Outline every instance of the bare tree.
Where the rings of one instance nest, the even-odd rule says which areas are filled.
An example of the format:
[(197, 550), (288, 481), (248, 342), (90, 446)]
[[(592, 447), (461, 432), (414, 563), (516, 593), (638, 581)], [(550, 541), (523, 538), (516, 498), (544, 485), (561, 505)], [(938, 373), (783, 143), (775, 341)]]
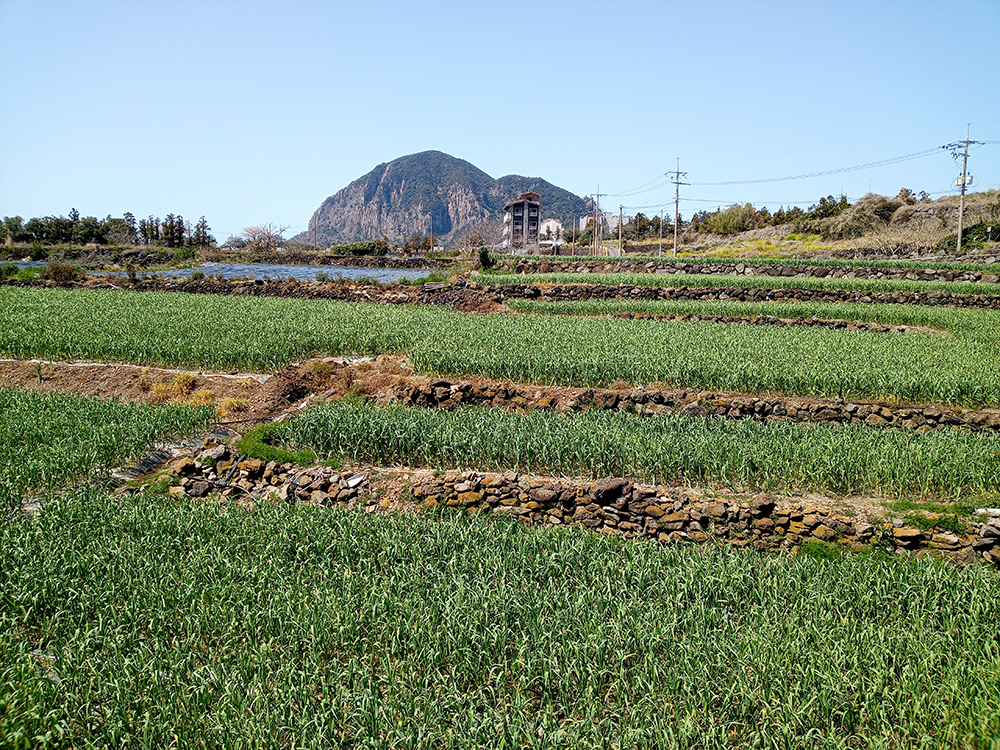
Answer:
[(284, 243), (283, 233), (289, 228), (271, 223), (265, 224), (267, 225), (247, 227), (242, 230), (241, 235), (246, 243), (245, 248), (252, 251), (273, 251)]
[(483, 246), (490, 251), (495, 251), (500, 245), (503, 240), (503, 223), (498, 220), (483, 220), (464, 228), (455, 245), (463, 257), (474, 257)]

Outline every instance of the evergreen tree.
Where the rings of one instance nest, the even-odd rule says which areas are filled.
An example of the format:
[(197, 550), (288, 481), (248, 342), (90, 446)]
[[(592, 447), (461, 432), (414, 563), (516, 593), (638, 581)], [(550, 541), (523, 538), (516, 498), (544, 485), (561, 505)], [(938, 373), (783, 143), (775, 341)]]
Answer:
[(206, 246), (215, 244), (215, 239), (211, 234), (205, 216), (201, 216), (198, 222), (191, 233), (191, 244), (195, 246)]

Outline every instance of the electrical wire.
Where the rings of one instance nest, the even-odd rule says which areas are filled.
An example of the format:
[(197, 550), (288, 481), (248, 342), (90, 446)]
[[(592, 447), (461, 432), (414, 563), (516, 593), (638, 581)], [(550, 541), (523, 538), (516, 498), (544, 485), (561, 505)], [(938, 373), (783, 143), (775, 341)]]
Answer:
[[(699, 186), (724, 186), (771, 183), (825, 176), (863, 170), (921, 158), (946, 150), (953, 151), (964, 146), (965, 142), (961, 141), (869, 163), (819, 172), (771, 178), (716, 182), (693, 182), (680, 184)], [(670, 173), (666, 173), (636, 188), (619, 193), (607, 194), (608, 198), (621, 197), (629, 197), (646, 193), (659, 189), (674, 182), (670, 177)], [(622, 206), (631, 210), (644, 210), (666, 207), (674, 202), (639, 206)], [(727, 204), (731, 202), (706, 199), (680, 198), (681, 201)], [(985, 141), (970, 141), (968, 145), (974, 147), (1000, 144), (996, 139)], [(789, 202), (790, 206), (809, 201)]]
[(924, 157), (938, 152), (947, 147), (941, 146), (901, 156), (854, 166), (825, 171), (788, 176), (771, 178), (717, 182), (692, 182), (691, 185), (700, 186), (716, 186), (737, 185), (771, 183), (824, 176), (862, 170), (892, 164)]

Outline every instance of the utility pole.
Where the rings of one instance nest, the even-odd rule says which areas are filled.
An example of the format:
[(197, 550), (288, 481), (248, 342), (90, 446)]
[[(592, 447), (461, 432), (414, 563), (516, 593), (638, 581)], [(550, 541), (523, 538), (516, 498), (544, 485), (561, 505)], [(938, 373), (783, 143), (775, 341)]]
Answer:
[(961, 192), (956, 254), (961, 255), (965, 195), (966, 191), (968, 148), (970, 143), (969, 138), (969, 125), (967, 122), (967, 134), (964, 142), (963, 165), (961, 180)]
[(622, 239), (623, 227), (623, 207), (620, 203), (619, 231), (619, 241), (618, 256), (621, 257), (623, 253), (623, 243)]
[(972, 179), (968, 172), (968, 159), (969, 147), (973, 145), (982, 145), (982, 142), (970, 140), (969, 135), (969, 124), (967, 124), (967, 131), (965, 140), (954, 142), (941, 147), (950, 151), (953, 159), (958, 160), (961, 148), (962, 168), (962, 175), (955, 181), (960, 188), (961, 195), (960, 199), (958, 233), (956, 254), (961, 253), (964, 218), (964, 207), (966, 190)]
[(598, 185), (598, 192), (594, 194), (595, 200), (594, 226), (593, 233), (594, 250), (593, 254), (596, 255), (602, 254), (601, 237), (603, 218), (600, 209), (600, 197), (608, 194), (600, 194)]
[(677, 254), (679, 214), (679, 185), (688, 183), (681, 183), (681, 177), (686, 176), (687, 172), (681, 172), (679, 169), (679, 156), (677, 162), (677, 167), (675, 171), (666, 173), (669, 175), (673, 173), (674, 177), (673, 181), (675, 185), (675, 211), (674, 232), (673, 255), (675, 258)]
[(658, 256), (662, 257), (662, 231), (663, 215), (663, 211), (661, 207), (659, 226), (659, 237), (658, 252)]

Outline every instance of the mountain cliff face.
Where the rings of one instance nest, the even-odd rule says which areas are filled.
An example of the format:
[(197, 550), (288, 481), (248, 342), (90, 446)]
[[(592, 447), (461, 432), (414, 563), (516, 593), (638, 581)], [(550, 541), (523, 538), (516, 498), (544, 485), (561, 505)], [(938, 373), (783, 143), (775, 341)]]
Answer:
[(530, 178), (513, 175), (495, 179), (468, 162), (437, 151), (425, 151), (381, 164), (324, 201), (310, 219), (308, 230), (292, 239), (310, 243), (314, 237), (320, 244), (339, 243), (383, 237), (395, 240), (431, 231), (447, 239), (460, 233), (462, 229), (487, 221), (502, 219), (504, 205), (522, 192), (533, 190), (541, 195), (543, 216), (561, 219), (565, 223), (587, 213), (587, 204), (581, 198), (538, 178)]

